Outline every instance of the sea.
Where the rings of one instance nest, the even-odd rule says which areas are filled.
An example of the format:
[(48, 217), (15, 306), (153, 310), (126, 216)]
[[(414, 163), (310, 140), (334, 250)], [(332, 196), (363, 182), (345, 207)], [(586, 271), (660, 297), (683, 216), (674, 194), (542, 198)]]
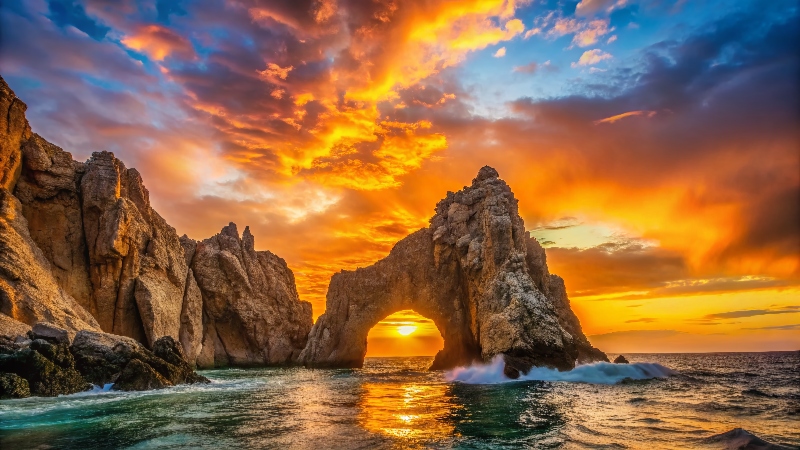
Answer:
[(800, 352), (673, 354), (625, 354), (631, 365), (602, 363), (580, 366), (569, 373), (536, 368), (525, 377), (513, 381), (502, 377), (502, 360), (445, 372), (428, 370), (432, 357), (367, 358), (363, 370), (316, 370), (299, 368), (233, 369), (202, 371), (212, 382), (207, 385), (180, 386), (156, 391), (124, 393), (98, 387), (92, 391), (68, 396), (0, 401), (0, 449), (15, 449), (409, 449), (436, 448), (459, 449), (659, 449), (724, 448), (725, 443), (709, 443), (707, 437), (740, 427), (770, 442), (796, 448), (800, 445)]

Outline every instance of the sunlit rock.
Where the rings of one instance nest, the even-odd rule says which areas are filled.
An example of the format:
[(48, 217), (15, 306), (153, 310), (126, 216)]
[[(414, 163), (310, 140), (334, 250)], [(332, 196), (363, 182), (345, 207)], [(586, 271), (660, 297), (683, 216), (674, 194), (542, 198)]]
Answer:
[(568, 370), (578, 362), (607, 361), (605, 354), (590, 345), (582, 331), (579, 321), (570, 308), (562, 279), (548, 272), (544, 249), (526, 232), (512, 191), (494, 169), (488, 166), (481, 169), (471, 185), (456, 193), (448, 192), (447, 197), (438, 203), (429, 227), (418, 231), (398, 242), (387, 257), (368, 267), (337, 273), (332, 277), (327, 296), (326, 312), (315, 323), (299, 361), (309, 366), (361, 367), (366, 353), (366, 338), (370, 328), (385, 317), (399, 310), (412, 309), (435, 322), (444, 339), (444, 349), (436, 355), (432, 368), (450, 368), (477, 360), (489, 361), (497, 354), (504, 354), (508, 376), (528, 371), (532, 366), (548, 366)]

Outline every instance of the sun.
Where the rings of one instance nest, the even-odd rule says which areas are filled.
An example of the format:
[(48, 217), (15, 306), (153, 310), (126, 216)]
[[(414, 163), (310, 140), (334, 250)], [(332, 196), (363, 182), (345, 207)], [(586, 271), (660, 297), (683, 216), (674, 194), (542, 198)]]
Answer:
[(398, 326), (397, 331), (400, 335), (407, 336), (413, 333), (417, 330), (417, 326), (406, 325), (402, 326)]

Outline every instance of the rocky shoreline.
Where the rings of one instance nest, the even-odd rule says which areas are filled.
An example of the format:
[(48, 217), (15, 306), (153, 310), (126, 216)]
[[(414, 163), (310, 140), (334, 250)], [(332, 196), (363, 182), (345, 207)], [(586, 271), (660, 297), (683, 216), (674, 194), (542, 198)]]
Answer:
[(110, 383), (113, 390), (132, 391), (158, 389), (180, 384), (209, 383), (208, 379), (196, 373), (186, 359), (181, 344), (168, 336), (158, 338), (151, 351), (132, 339), (100, 332), (86, 330), (78, 332), (72, 340), (67, 331), (45, 323), (38, 323), (24, 336), (19, 336), (13, 340), (0, 336), (0, 399), (66, 395), (90, 390), (95, 386), (102, 387)]

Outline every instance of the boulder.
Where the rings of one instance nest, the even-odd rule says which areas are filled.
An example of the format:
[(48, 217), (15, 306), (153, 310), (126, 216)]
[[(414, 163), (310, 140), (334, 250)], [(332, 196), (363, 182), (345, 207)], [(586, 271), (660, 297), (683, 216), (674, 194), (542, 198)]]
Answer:
[(69, 345), (71, 341), (70, 336), (68, 331), (45, 322), (39, 322), (34, 325), (29, 333), (31, 339), (42, 339), (57, 344), (64, 344)]
[(380, 320), (399, 310), (411, 309), (433, 320), (444, 338), (444, 349), (436, 355), (432, 369), (446, 369), (480, 360), (487, 362), (497, 355), (504, 355), (507, 376), (514, 378), (536, 366), (547, 366), (565, 370), (573, 368), (577, 362), (607, 361), (607, 356), (588, 342), (575, 315), (570, 308), (563, 281), (548, 271), (544, 249), (525, 230), (515, 197), (508, 186), (492, 167), (481, 168), (471, 185), (456, 193), (450, 192), (437, 205), (429, 227), (415, 232), (397, 243), (387, 257), (366, 268), (337, 273), (332, 277), (327, 294), (326, 312), (315, 323), (299, 361), (309, 366), (346, 367), (361, 367), (366, 353), (366, 334)]
[(0, 372), (0, 400), (8, 399), (28, 398), (31, 394), (28, 381), (14, 373), (8, 373)]
[(0, 372), (13, 373), (26, 380), (29, 386), (30, 394), (37, 396), (54, 396), (74, 393), (83, 391), (92, 388), (75, 368), (73, 359), (66, 344), (53, 344), (41, 339), (33, 340), (29, 347), (20, 349), (10, 354), (0, 354)]
[(617, 358), (615, 358), (613, 362), (616, 364), (629, 364), (629, 362), (623, 355), (619, 355)]
[[(86, 379), (96, 385), (114, 384), (113, 388), (131, 390), (135, 386), (141, 385), (142, 380), (150, 380), (156, 384), (162, 384), (162, 378), (167, 381), (167, 386), (187, 383), (208, 382), (206, 378), (195, 373), (190, 365), (183, 357), (183, 352), (180, 344), (170, 337), (163, 337), (157, 341), (154, 347), (165, 359), (151, 352), (138, 342), (130, 338), (92, 331), (82, 331), (77, 334), (70, 349), (76, 360), (76, 366)], [(153, 379), (149, 370), (155, 371), (161, 378)], [(137, 359), (141, 364), (136, 363), (129, 368), (130, 363)], [(149, 369), (142, 372), (142, 365), (146, 365)], [(141, 378), (133, 375), (137, 372), (141, 372)], [(121, 379), (124, 371), (126, 378)], [(124, 382), (117, 387), (120, 380)]]
[(149, 365), (138, 359), (132, 359), (124, 367), (113, 387), (115, 390), (130, 391), (138, 391), (164, 388), (174, 385), (156, 371)]

